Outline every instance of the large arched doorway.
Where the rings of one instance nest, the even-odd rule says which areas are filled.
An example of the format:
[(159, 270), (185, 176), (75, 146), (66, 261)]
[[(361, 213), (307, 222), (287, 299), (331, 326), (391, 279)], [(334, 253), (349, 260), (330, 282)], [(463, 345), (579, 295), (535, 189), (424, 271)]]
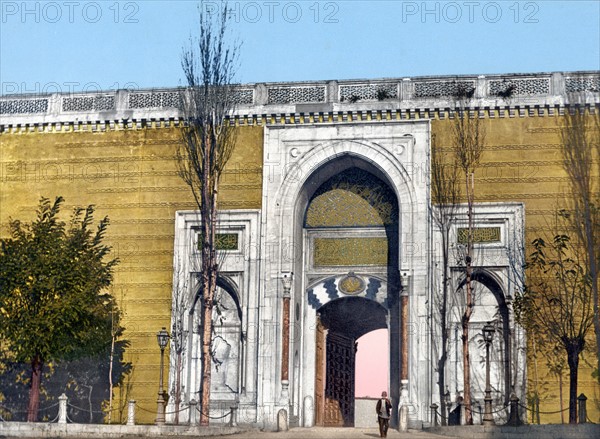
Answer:
[[(317, 370), (315, 401), (317, 409), (316, 425), (329, 426), (354, 426), (355, 407), (356, 351), (357, 340), (363, 335), (373, 330), (387, 328), (387, 310), (375, 301), (359, 297), (345, 297), (330, 302), (318, 309), (319, 314), (316, 340), (317, 348), (316, 366)], [(387, 365), (383, 365), (382, 370), (387, 369)]]
[(390, 376), (391, 395), (396, 407), (399, 399), (399, 319), (398, 252), (399, 208), (396, 196), (380, 172), (367, 163), (349, 156), (340, 158), (321, 167), (306, 183), (307, 199), (303, 225), (305, 262), (304, 273), (308, 287), (305, 295), (309, 313), (315, 313), (316, 330), (312, 339), (307, 338), (307, 343), (315, 343), (315, 379), (314, 388), (315, 424), (322, 426), (354, 426), (355, 402), (356, 339), (375, 329), (389, 329), (391, 351), (388, 364), (382, 368), (382, 373)]

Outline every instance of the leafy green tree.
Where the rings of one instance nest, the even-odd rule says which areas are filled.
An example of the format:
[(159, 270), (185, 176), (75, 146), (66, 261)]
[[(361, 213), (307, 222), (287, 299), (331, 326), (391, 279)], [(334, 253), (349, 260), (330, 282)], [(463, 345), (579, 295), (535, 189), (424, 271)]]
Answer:
[(559, 346), (566, 358), (569, 371), (569, 423), (577, 423), (577, 384), (580, 355), (584, 352), (586, 338), (593, 325), (594, 312), (592, 298), (591, 277), (583, 255), (581, 245), (557, 227), (554, 235), (545, 240), (540, 237), (532, 241), (533, 251), (530, 255), (526, 264), (527, 280), (525, 291), (516, 297), (515, 306), (517, 319), (528, 329), (535, 329), (546, 336), (550, 346)]
[(49, 361), (69, 360), (99, 353), (111, 342), (112, 318), (116, 310), (115, 300), (106, 292), (113, 279), (113, 271), (118, 259), (109, 259), (110, 247), (103, 244), (109, 218), (102, 219), (93, 231), (94, 207), (76, 208), (68, 224), (58, 219), (63, 198), (58, 196), (53, 203), (45, 197), (40, 200), (36, 219), (30, 223), (23, 223), (18, 220), (10, 220), (10, 237), (0, 241), (0, 338), (17, 361), (32, 365), (27, 420), (33, 422), (37, 421), (43, 367)]

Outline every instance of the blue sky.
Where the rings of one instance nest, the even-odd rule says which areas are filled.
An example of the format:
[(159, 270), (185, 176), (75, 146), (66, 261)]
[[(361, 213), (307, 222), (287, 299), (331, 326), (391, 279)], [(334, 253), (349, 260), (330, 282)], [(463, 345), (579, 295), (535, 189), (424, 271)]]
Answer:
[[(264, 82), (397, 77), (428, 75), (506, 73), (600, 69), (600, 1), (477, 1), (433, 2), (411, 1), (297, 1), (277, 0), (229, 1), (234, 11), (232, 30), (243, 42), (238, 79), (242, 82)], [(180, 63), (181, 49), (197, 25), (197, 1), (106, 1), (62, 0), (45, 2), (1, 1), (0, 36), (0, 73), (1, 93), (75, 91), (178, 86), (182, 79)], [(219, 7), (221, 2), (213, 1), (212, 6)]]

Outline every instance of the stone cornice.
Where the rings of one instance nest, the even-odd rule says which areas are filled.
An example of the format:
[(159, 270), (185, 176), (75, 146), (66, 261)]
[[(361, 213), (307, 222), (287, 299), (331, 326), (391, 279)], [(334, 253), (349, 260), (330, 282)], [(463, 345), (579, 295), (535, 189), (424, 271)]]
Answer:
[[(600, 71), (585, 71), (502, 75), (417, 77), (413, 78), (246, 84), (236, 87), (238, 106), (231, 120), (238, 125), (311, 124), (357, 121), (379, 121), (453, 118), (458, 104), (456, 95), (467, 93), (469, 97), (467, 107), (472, 117), (507, 118), (513, 117), (550, 116), (563, 113), (565, 106), (574, 103), (596, 109), (600, 104)], [(181, 114), (178, 108), (180, 88), (165, 89), (125, 90), (88, 93), (59, 93), (48, 95), (12, 95), (0, 97), (0, 132), (50, 132), (101, 131), (123, 129), (160, 128), (176, 126), (181, 122)]]

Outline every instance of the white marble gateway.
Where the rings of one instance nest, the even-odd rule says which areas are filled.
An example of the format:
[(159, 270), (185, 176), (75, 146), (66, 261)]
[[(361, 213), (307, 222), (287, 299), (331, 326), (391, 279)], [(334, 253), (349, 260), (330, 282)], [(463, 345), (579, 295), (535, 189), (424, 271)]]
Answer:
[[(284, 410), (290, 425), (353, 425), (356, 405), (351, 385), (354, 378), (354, 340), (371, 329), (388, 328), (390, 350), (389, 391), (393, 406), (392, 425), (398, 425), (398, 411), (402, 404), (413, 427), (431, 421), (430, 404), (439, 402), (437, 361), (440, 354), (439, 300), (440, 294), (440, 235), (432, 219), (433, 206), (430, 201), (430, 119), (455, 118), (457, 94), (470, 93), (469, 117), (505, 119), (561, 115), (573, 102), (596, 112), (600, 101), (599, 71), (493, 75), (478, 75), (246, 84), (236, 88), (238, 107), (230, 117), (235, 124), (264, 127), (262, 209), (221, 211), (219, 229), (223, 242), (215, 329), (211, 411), (215, 423), (229, 422), (230, 407), (237, 407), (237, 421), (274, 430)], [(476, 404), (482, 400), (481, 326), (495, 321), (496, 339), (492, 353), (492, 395), (495, 407), (502, 408), (513, 390), (522, 401), (526, 391), (525, 333), (514, 323), (511, 296), (522, 287), (523, 229), (524, 206), (517, 203), (495, 203), (475, 206), (477, 232), (481, 240), (476, 246), (474, 278), (476, 301), (470, 336), (471, 356), (474, 362), (471, 393)], [(99, 132), (118, 130), (179, 127), (183, 120), (179, 106), (181, 89), (150, 89), (39, 95), (0, 96), (0, 133)], [(180, 350), (171, 345), (168, 420), (174, 421), (175, 400), (172, 389), (181, 389), (179, 422), (194, 422), (198, 411), (186, 409), (198, 401), (201, 370), (197, 234), (201, 223), (197, 211), (176, 213), (172, 323), (180, 328)], [(463, 206), (451, 223), (453, 298), (448, 315), (449, 355), (445, 378), (452, 400), (463, 393), (459, 327), (464, 283), (460, 239), (466, 220)], [(322, 221), (315, 224), (306, 218), (313, 207)], [(371, 212), (364, 219), (356, 212)], [(325, 202), (316, 200), (326, 193)]]
[[(216, 362), (213, 367), (211, 416), (225, 415), (232, 405), (238, 407), (238, 422), (249, 423), (269, 429), (277, 429), (277, 414), (284, 408), (291, 424), (306, 427), (333, 420), (327, 396), (336, 377), (322, 358), (319, 364), (319, 320), (329, 322), (327, 333), (336, 331), (354, 337), (375, 328), (386, 327), (390, 336), (389, 392), (394, 406), (393, 425), (397, 425), (400, 404), (408, 405), (410, 426), (431, 422), (429, 405), (439, 403), (436, 368), (440, 329), (436, 327), (436, 305), (439, 295), (439, 237), (430, 216), (429, 170), (430, 128), (428, 120), (331, 123), (265, 126), (262, 210), (221, 212), (218, 233), (236, 236), (236, 248), (220, 251), (223, 256), (219, 286), (223, 307), (217, 319), (214, 347)], [(476, 224), (486, 226), (498, 240), (477, 245), (477, 302), (472, 331), (472, 357), (479, 358), (481, 347), (477, 342), (482, 324), (495, 319), (502, 334), (500, 348), (493, 356), (492, 373), (496, 402), (501, 405), (512, 391), (523, 397), (525, 389), (524, 335), (512, 320), (509, 295), (518, 283), (515, 256), (522, 244), (523, 205), (501, 203), (476, 207)], [(393, 227), (306, 227), (307, 207), (321, 187), (333, 178), (355, 168), (386, 184), (395, 198), (396, 222)], [(196, 212), (178, 212), (176, 222), (174, 285), (183, 288), (185, 298), (182, 313), (186, 344), (181, 356), (180, 381), (184, 406), (199, 398), (200, 356), (196, 273), (199, 266), (195, 240), (200, 221)], [(388, 266), (347, 262), (342, 266), (315, 263), (315, 239), (388, 239)], [(453, 398), (463, 392), (460, 362), (449, 360), (445, 378)], [(480, 366), (473, 368), (473, 398), (481, 401), (482, 375)], [(464, 208), (460, 208), (451, 231), (455, 243), (465, 222)], [(449, 317), (451, 333), (460, 320), (460, 303), (452, 302)], [(462, 288), (460, 263), (453, 259), (453, 292)], [(284, 301), (289, 300), (289, 338), (284, 344)], [(171, 349), (170, 389), (176, 380), (177, 358)], [(460, 358), (456, 340), (451, 337), (450, 355)], [(403, 315), (400, 296), (407, 295), (407, 309)], [(182, 292), (175, 289), (173, 296), (175, 305)], [(323, 381), (319, 381), (319, 367), (324, 367)], [(402, 330), (406, 330), (407, 342), (402, 344)], [(352, 279), (354, 289), (348, 290), (347, 279)], [(404, 394), (401, 390), (401, 378), (406, 379)], [(174, 411), (173, 397), (166, 412)], [(353, 416), (354, 408), (346, 406), (349, 416)], [(293, 280), (287, 286), (281, 281), (285, 278)], [(281, 359), (287, 353), (287, 365)], [(515, 361), (506, 363), (507, 355)]]

